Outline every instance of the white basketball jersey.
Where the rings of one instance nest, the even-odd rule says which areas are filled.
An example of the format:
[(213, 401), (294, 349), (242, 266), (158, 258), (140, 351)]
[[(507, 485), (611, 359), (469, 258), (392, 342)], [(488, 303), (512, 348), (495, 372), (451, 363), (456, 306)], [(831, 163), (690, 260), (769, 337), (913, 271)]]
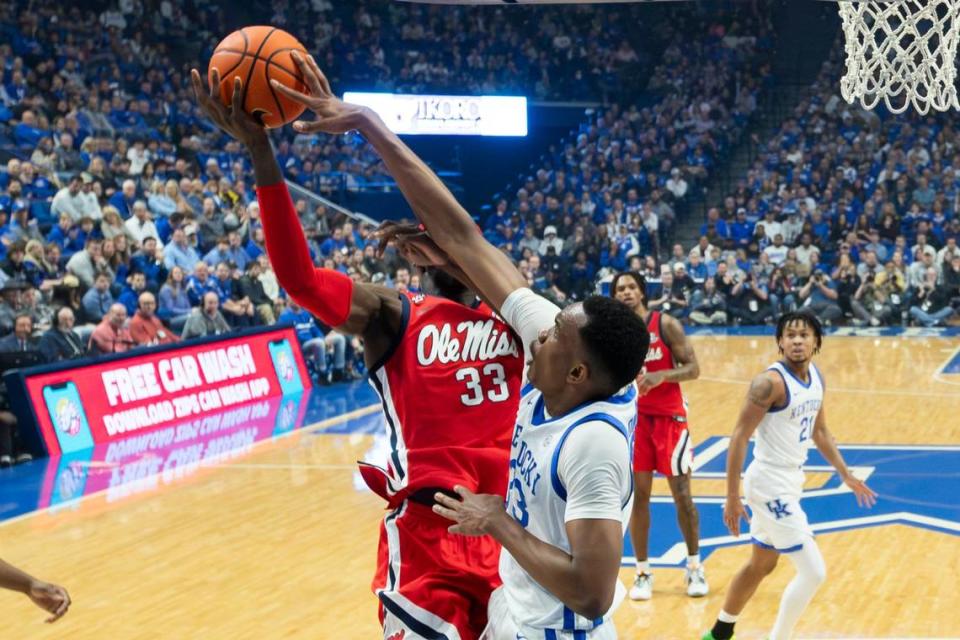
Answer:
[(784, 406), (770, 408), (757, 428), (754, 455), (755, 460), (774, 466), (798, 468), (806, 462), (815, 421), (822, 404), (824, 387), (821, 374), (811, 362), (808, 375), (810, 381), (806, 384), (799, 379), (780, 361), (770, 366), (768, 370), (775, 371), (783, 378), (787, 396)]
[[(507, 491), (506, 511), (531, 534), (548, 543), (569, 552), (570, 546), (565, 527), (566, 490), (557, 470), (561, 450), (570, 433), (579, 426), (587, 423), (604, 422), (622, 435), (625, 455), (629, 461), (632, 450), (632, 436), (636, 421), (637, 387), (632, 383), (622, 391), (606, 400), (585, 404), (558, 418), (550, 418), (545, 415), (542, 394), (528, 384), (521, 390), (521, 402), (511, 446), (510, 479)], [(576, 614), (527, 574), (505, 548), (501, 554), (499, 572), (504, 584), (504, 593), (510, 614), (521, 628), (560, 631), (589, 631), (609, 621), (609, 612), (605, 616), (592, 620)], [(621, 518), (625, 532), (629, 519), (633, 487), (631, 477), (628, 485), (621, 488), (622, 504)], [(624, 589), (619, 582), (611, 613), (622, 600)]]

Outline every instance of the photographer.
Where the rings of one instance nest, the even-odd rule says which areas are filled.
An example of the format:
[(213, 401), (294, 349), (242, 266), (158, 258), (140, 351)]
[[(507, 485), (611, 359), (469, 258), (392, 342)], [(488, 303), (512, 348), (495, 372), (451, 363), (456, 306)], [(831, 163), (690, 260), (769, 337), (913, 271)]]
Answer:
[(838, 298), (837, 285), (819, 268), (814, 270), (807, 282), (799, 291), (799, 297), (801, 301), (801, 307), (812, 312), (823, 322), (828, 326), (842, 318), (843, 313), (837, 302)]
[(864, 280), (856, 292), (851, 302), (852, 311), (856, 319), (855, 322), (861, 324), (868, 324), (875, 327), (887, 322), (894, 311), (888, 303), (888, 298), (884, 290), (876, 285), (873, 280)]
[(796, 286), (796, 280), (794, 276), (780, 266), (774, 269), (770, 278), (769, 291), (770, 301), (774, 314), (780, 314), (795, 311), (797, 307)]
[(715, 278), (705, 278), (703, 290), (698, 290), (693, 294), (691, 307), (692, 311), (689, 318), (693, 324), (702, 325), (725, 325), (728, 317), (726, 311), (727, 306), (726, 297), (717, 290)]
[(851, 260), (849, 254), (841, 254), (839, 267), (835, 268), (833, 277), (837, 285), (838, 298), (837, 302), (845, 316), (853, 316), (853, 311), (851, 304), (859, 288), (862, 281), (857, 274), (857, 268)]
[(752, 268), (742, 281), (738, 282), (732, 289), (732, 301), (730, 306), (734, 319), (745, 325), (758, 325), (766, 323), (773, 316), (773, 308), (770, 303), (768, 287), (765, 281), (758, 277), (757, 273)]
[[(909, 313), (915, 323), (927, 327), (932, 327), (945, 322), (957, 311), (951, 306), (951, 297), (947, 287), (937, 287), (937, 270), (931, 265), (926, 268), (924, 280), (916, 289), (915, 294), (914, 305), (910, 307)], [(932, 257), (928, 260), (932, 263)]]

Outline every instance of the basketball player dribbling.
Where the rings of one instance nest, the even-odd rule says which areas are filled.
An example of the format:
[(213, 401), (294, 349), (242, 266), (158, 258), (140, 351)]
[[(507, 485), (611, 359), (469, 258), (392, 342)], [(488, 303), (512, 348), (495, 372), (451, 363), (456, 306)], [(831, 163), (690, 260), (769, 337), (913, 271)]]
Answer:
[(652, 596), (653, 579), (648, 558), (648, 541), (650, 522), (650, 500), (654, 470), (666, 476), (676, 506), (679, 526), (687, 547), (687, 562), (685, 580), (687, 594), (692, 597), (704, 597), (709, 591), (699, 553), (699, 520), (690, 485), (693, 447), (688, 428), (685, 402), (679, 383), (699, 377), (699, 367), (694, 350), (686, 336), (682, 324), (672, 316), (647, 309), (646, 282), (643, 276), (635, 271), (616, 274), (611, 284), (611, 295), (628, 306), (646, 323), (651, 338), (644, 368), (637, 380), (638, 388), (638, 419), (634, 437), (633, 463), (635, 494), (630, 529), (630, 533), (636, 559), (636, 577), (628, 595), (634, 600), (649, 600)]
[(28, 574), (0, 559), (0, 588), (19, 592), (28, 596), (37, 606), (51, 614), (45, 621), (51, 624), (65, 615), (72, 601), (67, 592), (63, 587), (36, 579)]
[[(468, 538), (447, 532), (449, 522), (431, 511), (435, 493), (457, 486), (503, 498), (506, 490), (510, 445), (523, 367), (522, 348), (512, 330), (466, 286), (440, 269), (425, 269), (421, 281), (438, 295), (414, 295), (370, 284), (358, 284), (337, 271), (314, 267), (299, 220), (265, 129), (241, 110), (237, 92), (231, 109), (223, 106), (216, 93), (220, 78), (214, 77), (208, 92), (195, 69), (192, 74), (198, 102), (215, 124), (245, 145), (253, 162), (268, 254), (279, 282), (289, 296), (329, 325), (345, 333), (363, 336), (370, 381), (381, 397), (391, 449), (386, 468), (360, 465), (366, 483), (386, 501), (388, 512), (381, 525), (376, 575), (372, 587), (378, 598), (384, 638), (440, 638), (476, 640), (485, 626), (489, 596), (500, 583), (498, 572), (500, 545), (489, 537)], [(317, 90), (320, 77), (308, 72), (307, 83)], [(424, 246), (422, 238), (405, 246), (413, 253)], [(425, 254), (407, 254), (413, 261), (430, 262)]]
[[(723, 514), (724, 522), (734, 536), (739, 536), (741, 518), (749, 522), (753, 545), (751, 557), (733, 578), (722, 609), (713, 628), (703, 636), (703, 640), (731, 640), (738, 617), (764, 578), (774, 570), (782, 553), (795, 565), (796, 574), (783, 593), (770, 640), (788, 640), (804, 610), (825, 578), (825, 564), (800, 502), (804, 481), (802, 466), (806, 461), (809, 448), (812, 444), (835, 469), (860, 506), (872, 507), (877, 495), (849, 471), (827, 426), (822, 404), (825, 385), (819, 370), (811, 361), (822, 345), (822, 330), (819, 320), (811, 314), (793, 312), (782, 315), (777, 324), (776, 337), (781, 359), (753, 379), (730, 441), (727, 459), (727, 496)], [(740, 497), (740, 473), (746, 457), (748, 442), (756, 431), (754, 458), (744, 476), (744, 495), (750, 510), (749, 517)]]

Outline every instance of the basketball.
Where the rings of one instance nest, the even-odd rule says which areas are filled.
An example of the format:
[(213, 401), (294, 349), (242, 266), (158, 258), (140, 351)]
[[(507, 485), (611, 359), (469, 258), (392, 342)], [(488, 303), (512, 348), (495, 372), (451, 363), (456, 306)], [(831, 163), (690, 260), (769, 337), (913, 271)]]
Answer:
[(242, 94), (241, 103), (245, 111), (256, 118), (268, 128), (277, 128), (294, 120), (301, 115), (305, 107), (274, 91), (269, 80), (275, 80), (297, 91), (307, 92), (299, 70), (290, 53), (296, 51), (306, 57), (306, 49), (295, 37), (280, 29), (269, 26), (250, 26), (231, 33), (218, 44), (209, 62), (208, 77), (212, 77), (213, 70), (218, 69), (221, 81), (220, 88), (221, 98), (225, 105), (231, 105), (235, 77), (242, 80)]

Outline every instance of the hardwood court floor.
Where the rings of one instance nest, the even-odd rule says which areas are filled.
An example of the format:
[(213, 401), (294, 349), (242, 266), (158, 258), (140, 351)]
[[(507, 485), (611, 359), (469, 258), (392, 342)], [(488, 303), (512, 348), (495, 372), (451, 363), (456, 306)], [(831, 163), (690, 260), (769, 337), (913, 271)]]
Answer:
[[(370, 587), (381, 508), (380, 500), (358, 489), (353, 465), (375, 446), (373, 436), (356, 434), (327, 435), (309, 427), (281, 439), (258, 444), (244, 456), (181, 473), (143, 479), (126, 493), (96, 494), (77, 504), (0, 522), (0, 556), (68, 587), (75, 602), (70, 613), (54, 626), (42, 625), (43, 614), (20, 595), (0, 592), (0, 638), (140, 639), (221, 638), (375, 638), (380, 636)], [(900, 524), (818, 535), (828, 567), (828, 579), (800, 623), (797, 638), (960, 637), (960, 598), (954, 571), (960, 560), (960, 536)], [(960, 443), (960, 377), (937, 373), (960, 347), (960, 339), (830, 337), (818, 362), (827, 382), (827, 421), (840, 443), (947, 445)], [(695, 337), (694, 342), (702, 368), (702, 379), (686, 385), (694, 440), (729, 434), (750, 377), (777, 357), (772, 337)], [(698, 639), (716, 615), (733, 572), (750, 552), (746, 545), (716, 549), (705, 561), (712, 594), (697, 601), (683, 595), (680, 569), (656, 569), (655, 599), (646, 603), (626, 602), (614, 616), (622, 638)], [(794, 573), (785, 559), (747, 608), (738, 627), (738, 639), (763, 638), (770, 629), (782, 589)], [(955, 467), (916, 470), (957, 482), (960, 471), (960, 453)], [(694, 482), (699, 494), (716, 496), (723, 485), (712, 478)], [(673, 517), (653, 523), (667, 535), (677, 536)], [(933, 498), (918, 495), (906, 501), (921, 504)], [(623, 569), (623, 582), (631, 580), (632, 569)]]

